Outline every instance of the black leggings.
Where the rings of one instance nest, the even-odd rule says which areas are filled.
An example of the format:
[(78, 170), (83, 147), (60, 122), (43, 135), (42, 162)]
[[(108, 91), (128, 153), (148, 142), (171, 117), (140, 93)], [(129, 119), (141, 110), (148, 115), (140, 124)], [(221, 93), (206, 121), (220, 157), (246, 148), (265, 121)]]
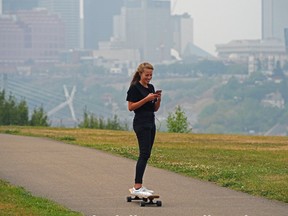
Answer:
[(153, 145), (155, 137), (156, 129), (155, 125), (154, 118), (149, 120), (150, 121), (138, 119), (134, 119), (133, 126), (133, 128), (136, 134), (138, 140), (139, 148), (139, 157), (136, 166), (135, 183), (143, 184), (142, 183), (144, 174), (148, 159), (150, 158), (151, 152)]

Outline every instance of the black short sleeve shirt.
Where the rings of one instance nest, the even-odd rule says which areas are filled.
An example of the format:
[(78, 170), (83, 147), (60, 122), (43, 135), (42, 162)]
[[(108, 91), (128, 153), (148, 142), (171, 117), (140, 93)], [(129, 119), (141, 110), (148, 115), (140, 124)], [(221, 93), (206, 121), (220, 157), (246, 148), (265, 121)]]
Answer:
[[(141, 100), (151, 93), (155, 93), (155, 90), (153, 85), (152, 84), (148, 84), (148, 88), (147, 88), (143, 86), (138, 82), (135, 84), (130, 86), (130, 87), (127, 93), (126, 101), (135, 102), (137, 102)], [(144, 105), (133, 111), (136, 113), (145, 112), (154, 112), (155, 110), (155, 101), (151, 101), (144, 104)]]

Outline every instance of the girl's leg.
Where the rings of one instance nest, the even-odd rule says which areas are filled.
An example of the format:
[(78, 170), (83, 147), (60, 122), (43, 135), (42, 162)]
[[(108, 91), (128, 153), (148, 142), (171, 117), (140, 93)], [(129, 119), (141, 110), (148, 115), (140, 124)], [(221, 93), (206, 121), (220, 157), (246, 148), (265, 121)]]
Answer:
[(135, 131), (137, 136), (139, 147), (139, 157), (136, 166), (135, 185), (134, 187), (139, 188), (142, 186), (143, 178), (144, 173), (146, 168), (147, 162), (150, 157), (154, 139), (155, 135), (155, 131), (153, 134), (153, 126), (151, 129), (151, 125), (146, 125), (139, 127), (135, 127)]

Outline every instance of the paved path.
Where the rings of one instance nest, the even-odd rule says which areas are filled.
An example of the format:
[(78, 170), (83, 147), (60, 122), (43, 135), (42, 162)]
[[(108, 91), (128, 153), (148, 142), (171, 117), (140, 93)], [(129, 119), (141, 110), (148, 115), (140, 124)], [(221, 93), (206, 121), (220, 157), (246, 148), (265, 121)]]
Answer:
[(87, 148), (70, 145), (59, 142), (41, 138), (25, 137), (0, 134), (0, 178), (6, 180), (15, 185), (23, 186), (34, 195), (49, 198), (73, 210), (81, 212), (89, 216), (196, 216), (288, 216), (288, 205), (284, 203), (271, 201), (220, 187), (213, 184), (196, 180), (152, 167), (148, 167), (145, 178), (145, 184), (158, 192), (163, 203), (163, 207), (140, 207), (138, 203), (127, 203), (128, 188), (133, 184), (135, 161), (116, 156)]

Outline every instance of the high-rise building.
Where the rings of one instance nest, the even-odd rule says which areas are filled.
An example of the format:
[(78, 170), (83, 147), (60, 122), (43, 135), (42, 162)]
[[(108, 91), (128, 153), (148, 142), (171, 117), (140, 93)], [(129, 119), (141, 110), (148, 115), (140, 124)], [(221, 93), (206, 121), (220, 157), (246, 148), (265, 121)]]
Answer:
[(117, 24), (120, 24), (121, 28), (118, 33), (118, 40), (122, 41), (126, 44), (126, 48), (131, 49), (138, 49), (140, 52), (142, 61), (161, 62), (165, 60), (170, 60), (170, 53), (172, 45), (171, 16), (170, 7), (170, 0), (126, 0), (124, 6), (121, 11), (121, 14), (118, 18)]
[(109, 41), (111, 36), (113, 35), (113, 17), (120, 14), (121, 8), (123, 5), (123, 0), (104, 0), (106, 1), (100, 0), (85, 0), (83, 9), (84, 11), (84, 47), (87, 49), (98, 49), (98, 43), (101, 41)]
[(30, 10), (36, 7), (38, 7), (38, 0), (1, 0), (2, 2), (2, 7), (3, 13), (14, 13), (19, 10)]
[(15, 12), (13, 15), (0, 15), (0, 63), (13, 63), (36, 62), (54, 62), (58, 60), (59, 52), (64, 49), (64, 27), (60, 18), (54, 14), (50, 14), (46, 9), (35, 9), (31, 10), (23, 10)]
[(284, 42), (287, 55), (288, 53), (288, 28), (285, 28), (284, 31)]
[(288, 1), (286, 0), (262, 0), (262, 39), (275, 38), (281, 39), (284, 43), (284, 29), (288, 27), (288, 12), (287, 14), (288, 6)]
[(80, 48), (80, 36), (81, 32), (80, 25), (80, 1), (78, 0), (39, 0), (39, 6), (42, 7), (47, 8), (50, 12), (58, 14), (62, 20), (65, 26), (66, 48), (69, 49), (75, 49)]
[(193, 27), (193, 20), (189, 14), (184, 14), (182, 15), (176, 15), (172, 16), (172, 20), (173, 38), (173, 48), (182, 56), (185, 50), (189, 44), (193, 44), (193, 32), (194, 34)]

